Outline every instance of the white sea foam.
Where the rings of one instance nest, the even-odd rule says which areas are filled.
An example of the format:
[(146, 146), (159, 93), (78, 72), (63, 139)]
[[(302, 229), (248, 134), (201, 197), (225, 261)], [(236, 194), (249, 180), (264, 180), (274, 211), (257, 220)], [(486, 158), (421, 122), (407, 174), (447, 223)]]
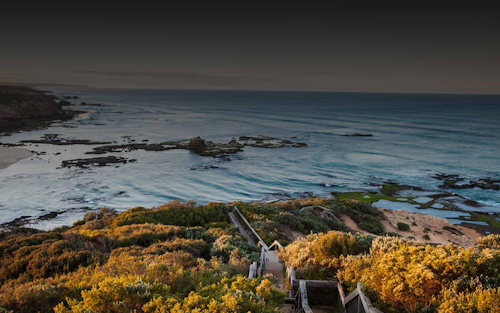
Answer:
[[(1, 138), (2, 142), (16, 142), (29, 139), (38, 139), (46, 133), (56, 133), (66, 138), (127, 142), (122, 136), (129, 135), (138, 142), (147, 139), (152, 143), (202, 136), (209, 140), (225, 142), (241, 135), (259, 134), (304, 142), (310, 146), (303, 148), (263, 149), (248, 147), (238, 155), (242, 158), (219, 163), (213, 158), (201, 157), (184, 150), (157, 152), (137, 151), (113, 155), (139, 160), (135, 163), (89, 169), (57, 169), (63, 160), (95, 157), (84, 153), (91, 150), (92, 146), (66, 146), (32, 145), (25, 148), (47, 154), (20, 162), (0, 171), (0, 223), (9, 221), (22, 215), (40, 216), (48, 212), (87, 206), (94, 208), (105, 206), (122, 210), (137, 206), (151, 207), (172, 200), (195, 200), (202, 204), (210, 201), (261, 200), (274, 193), (297, 194), (308, 191), (320, 197), (329, 197), (331, 191), (375, 190), (366, 183), (391, 181), (437, 191), (413, 193), (416, 197), (425, 197), (437, 192), (440, 182), (427, 174), (441, 172), (470, 177), (498, 176), (500, 148), (500, 97), (405, 95), (379, 95), (332, 93), (123, 90), (82, 89), (74, 90), (54, 89), (56, 94), (78, 95), (83, 102), (107, 104), (93, 109), (102, 113), (93, 115), (94, 120), (71, 122), (76, 128), (55, 127), (45, 130), (20, 133)], [(491, 207), (500, 206), (500, 192), (476, 189), (453, 191)], [(69, 224), (85, 214), (80, 212), (61, 214), (44, 226)], [(372, 133), (374, 137), (340, 137), (338, 133)], [(219, 169), (191, 170), (216, 163)], [(336, 187), (326, 188), (319, 182), (325, 182)]]

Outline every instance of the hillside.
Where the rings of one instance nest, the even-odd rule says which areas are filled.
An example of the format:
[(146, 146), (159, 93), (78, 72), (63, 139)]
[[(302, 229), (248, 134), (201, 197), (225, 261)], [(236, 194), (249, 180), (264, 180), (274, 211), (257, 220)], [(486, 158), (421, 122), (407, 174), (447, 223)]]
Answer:
[[(229, 214), (236, 204), (250, 224), (267, 244), (278, 240), (286, 246), (278, 253), (285, 266), (295, 266), (299, 279), (338, 280), (350, 291), (359, 281), (363, 283), (374, 304), (385, 312), (435, 312), (438, 307), (441, 312), (498, 312), (500, 255), (500, 236), (479, 237), (477, 247), (468, 249), (453, 245), (426, 244), (387, 234), (382, 223), (386, 218), (382, 212), (365, 203), (349, 200), (311, 198), (272, 203), (242, 203), (197, 205), (193, 202), (182, 203), (175, 201), (150, 209), (139, 207), (119, 213), (106, 207), (90, 212), (72, 226), (46, 231), (22, 228), (8, 229), (0, 234), (0, 312), (210, 312), (280, 312), (286, 295), (277, 288), (278, 282), (272, 275), (248, 279), (250, 264), (259, 261), (261, 249), (249, 243), (232, 223)], [(367, 233), (353, 232), (333, 216), (346, 215), (361, 229), (384, 236), (375, 237)]]
[(47, 232), (24, 230), (0, 235), (0, 312), (106, 312), (189, 312), (197, 308), (202, 312), (278, 312), (274, 309), (283, 302), (284, 294), (274, 288), (269, 280), (264, 278), (246, 279), (249, 264), (259, 259), (259, 249), (249, 244), (245, 240), (229, 222), (226, 205), (210, 204), (206, 206), (196, 206), (192, 203), (172, 203), (153, 209), (135, 208), (119, 214), (107, 209), (89, 213), (72, 227), (66, 227)]
[(55, 101), (55, 96), (48, 95), (44, 92), (27, 87), (15, 86), (0, 86), (0, 131), (9, 131), (35, 127), (41, 124), (45, 121), (53, 119), (67, 119), (72, 116), (63, 111), (61, 105)]

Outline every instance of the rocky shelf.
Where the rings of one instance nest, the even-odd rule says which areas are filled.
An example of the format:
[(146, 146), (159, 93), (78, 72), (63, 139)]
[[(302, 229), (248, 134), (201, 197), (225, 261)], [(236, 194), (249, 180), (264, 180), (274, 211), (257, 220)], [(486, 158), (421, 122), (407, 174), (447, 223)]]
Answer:
[(358, 137), (371, 137), (374, 135), (370, 134), (354, 133), (347, 133), (345, 134), (339, 134), (339, 136)]
[(40, 144), (61, 145), (93, 145), (110, 144), (113, 142), (91, 141), (93, 140), (79, 139), (68, 139), (62, 138), (57, 134), (47, 134), (39, 140), (24, 140), (19, 142), (24, 143)]
[(470, 179), (469, 183), (457, 184), (460, 182), (464, 182), (466, 179), (454, 174), (447, 174), (441, 173), (431, 176), (431, 177), (438, 180), (442, 180), (444, 179), (443, 183), (438, 188), (447, 189), (465, 189), (478, 188), (488, 190), (500, 190), (500, 179), (494, 179), (490, 177), (486, 178), (479, 179), (474, 181)]
[(121, 157), (109, 156), (105, 156), (107, 157), (102, 157), (82, 159), (68, 160), (62, 162), (62, 167), (65, 168), (77, 167), (82, 168), (89, 168), (89, 166), (104, 166), (112, 164), (125, 164), (129, 162), (134, 162), (138, 160), (133, 159), (129, 159)]
[(276, 148), (289, 146), (290, 147), (304, 147), (308, 144), (297, 142), (293, 142), (289, 140), (270, 137), (262, 136), (242, 136), (238, 138), (240, 143), (241, 141), (245, 146), (249, 146), (267, 148)]
[(238, 141), (234, 139), (227, 143), (218, 143), (205, 140), (199, 137), (191, 139), (176, 141), (168, 141), (157, 144), (138, 143), (136, 144), (111, 145), (96, 147), (90, 152), (86, 154), (101, 154), (117, 152), (127, 152), (136, 150), (155, 151), (163, 151), (175, 149), (183, 149), (192, 151), (201, 156), (218, 157), (230, 154), (235, 154), (242, 151), (245, 146), (249, 146), (269, 148), (274, 148), (290, 146), (291, 147), (304, 147), (308, 144), (294, 142), (287, 140), (269, 137), (259, 136), (255, 137), (241, 136)]

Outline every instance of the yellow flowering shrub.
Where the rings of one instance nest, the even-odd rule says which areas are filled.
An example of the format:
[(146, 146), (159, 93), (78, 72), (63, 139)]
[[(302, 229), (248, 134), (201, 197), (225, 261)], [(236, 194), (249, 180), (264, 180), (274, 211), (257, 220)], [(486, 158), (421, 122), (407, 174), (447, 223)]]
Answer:
[(477, 239), (477, 243), (479, 248), (488, 248), (493, 249), (500, 250), (500, 235), (496, 234), (490, 234), (486, 236), (482, 236)]
[(498, 289), (500, 285), (500, 251), (493, 249), (496, 237), (492, 236), (478, 241), (484, 244), (478, 249), (464, 249), (452, 244), (444, 245), (427, 245), (397, 237), (378, 237), (371, 242), (371, 249), (366, 249), (366, 238), (339, 232), (331, 232), (323, 234), (314, 234), (297, 241), (281, 250), (278, 254), (286, 263), (298, 269), (297, 274), (300, 278), (310, 277), (312, 273), (325, 273), (328, 278), (336, 278), (352, 291), (360, 281), (364, 286), (365, 290), (372, 298), (373, 302), (386, 311), (397, 312), (418, 312), (422, 310), (435, 310), (439, 308), (441, 312), (500, 312), (500, 301), (498, 301)]
[(460, 291), (461, 288), (457, 282), (453, 284), (442, 292), (443, 301), (439, 307), (439, 312), (446, 313), (472, 312), (476, 313), (500, 313), (500, 287), (494, 288), (486, 288), (476, 279), (471, 282), (466, 291)]
[(300, 239), (280, 250), (278, 256), (289, 266), (293, 266), (300, 271), (300, 278), (311, 279), (315, 279), (328, 277), (333, 278), (340, 264), (340, 258), (350, 255), (356, 255), (363, 252), (367, 252), (369, 247), (366, 242), (371, 243), (371, 237), (354, 235), (347, 233), (336, 231), (331, 231), (327, 233), (311, 234), (304, 238)]
[[(138, 312), (274, 312), (284, 302), (284, 294), (271, 285), (267, 279), (248, 279), (240, 274), (247, 275), (250, 263), (258, 260), (260, 249), (249, 244), (239, 232), (228, 224), (227, 207), (213, 203), (199, 208), (192, 203), (183, 204), (175, 202), (150, 210), (138, 207), (120, 215), (107, 209), (89, 213), (72, 227), (66, 227), (49, 232), (30, 230), (0, 235), (0, 312), (54, 312), (58, 313), (81, 312)], [(196, 220), (191, 220), (193, 214), (200, 214)], [(171, 225), (160, 224), (170, 221)]]

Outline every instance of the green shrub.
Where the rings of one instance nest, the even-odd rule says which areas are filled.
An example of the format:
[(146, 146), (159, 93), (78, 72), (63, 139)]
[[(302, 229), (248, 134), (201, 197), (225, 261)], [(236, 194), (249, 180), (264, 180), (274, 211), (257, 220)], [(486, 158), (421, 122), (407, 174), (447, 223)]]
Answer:
[(206, 206), (196, 206), (192, 203), (169, 202), (163, 206), (151, 209), (147, 209), (139, 207), (120, 213), (113, 221), (113, 227), (136, 224), (160, 224), (182, 226), (190, 227), (199, 226), (204, 226), (216, 222), (230, 222), (227, 212), (227, 207), (222, 204), (217, 204), (211, 203)]
[(410, 229), (410, 225), (407, 224), (402, 222), (398, 222), (397, 225), (398, 229), (401, 231), (409, 231)]

